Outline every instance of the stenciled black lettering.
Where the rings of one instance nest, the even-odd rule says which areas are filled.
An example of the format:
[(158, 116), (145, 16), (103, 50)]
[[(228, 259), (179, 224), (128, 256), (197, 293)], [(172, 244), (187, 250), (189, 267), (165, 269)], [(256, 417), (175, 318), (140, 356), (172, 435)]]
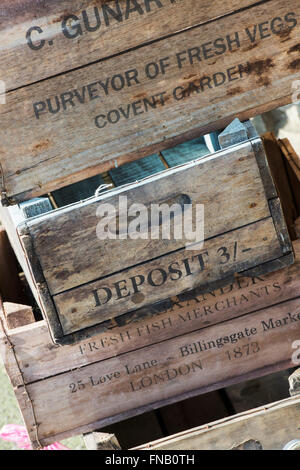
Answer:
[(83, 34), (83, 31), (80, 22), (79, 18), (75, 15), (68, 15), (62, 22), (62, 29), (64, 36), (68, 39), (74, 39)]
[(37, 42), (33, 42), (32, 37), (32, 33), (34, 32), (38, 32), (36, 33), (41, 34), (43, 33), (43, 31), (40, 27), (36, 26), (34, 26), (29, 29), (26, 34), (26, 40), (28, 45), (31, 49), (36, 51), (41, 49), (43, 48), (45, 44), (45, 40), (37, 40)]

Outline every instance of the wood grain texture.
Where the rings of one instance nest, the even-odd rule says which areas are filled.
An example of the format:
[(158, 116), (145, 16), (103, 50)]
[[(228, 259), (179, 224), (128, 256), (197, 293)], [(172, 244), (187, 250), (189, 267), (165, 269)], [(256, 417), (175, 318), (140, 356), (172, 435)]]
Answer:
[(299, 426), (300, 404), (300, 397), (294, 397), (274, 403), (227, 418), (209, 424), (196, 429), (156, 441), (134, 449), (135, 450), (163, 451), (174, 450), (229, 450), (241, 443), (251, 439), (257, 439), (262, 445), (264, 450), (282, 450), (285, 444), (292, 440), (300, 437)]
[[(236, 148), (218, 153), (174, 170), (169, 170), (149, 178), (141, 182), (108, 192), (96, 199), (58, 211), (25, 223), (32, 240), (34, 250), (38, 258), (51, 293), (53, 295), (123, 270), (183, 248), (191, 242), (184, 235), (181, 240), (172, 239), (151, 239), (150, 224), (147, 239), (115, 239), (100, 240), (97, 236), (97, 226), (103, 218), (96, 214), (102, 204), (110, 204), (115, 207), (118, 218), (128, 211), (123, 206), (119, 207), (119, 196), (127, 197), (128, 209), (136, 202), (143, 204), (148, 208), (150, 218), (151, 204), (166, 204), (170, 207), (184, 199), (186, 204), (191, 203), (193, 208), (193, 231), (196, 227), (195, 218), (197, 204), (203, 204), (205, 213), (204, 236), (205, 240), (258, 221), (271, 216), (268, 203), (251, 143), (247, 143)], [(120, 220), (119, 233), (127, 234), (125, 223)], [(175, 218), (174, 223), (180, 223), (181, 218)], [(218, 184), (216, 187), (216, 173), (218, 177)], [(167, 219), (166, 226), (170, 223)]]
[(292, 146), (288, 139), (283, 139), (278, 141), (283, 154), (286, 164), (287, 171), (289, 178), (290, 186), (291, 186), (297, 210), (298, 216), (300, 215), (300, 158)]
[[(298, 213), (296, 208), (292, 191), (289, 181), (281, 148), (274, 134), (268, 133), (262, 137), (264, 146), (266, 153), (273, 178), (274, 179), (278, 195), (281, 201), (284, 215), (290, 235), (293, 240), (297, 239), (294, 227), (294, 223), (297, 217)], [(300, 189), (300, 181), (299, 183), (299, 191)]]
[(35, 321), (34, 315), (31, 307), (26, 305), (21, 305), (9, 302), (4, 302), (3, 309), (6, 320), (7, 325), (9, 329), (14, 329), (26, 325), (34, 323)]
[[(0, 39), (1, 67), (0, 65), (1, 79), (5, 80), (8, 91), (108, 57), (188, 28), (211, 21), (245, 7), (251, 6), (259, 2), (254, 0), (217, 0), (212, 3), (208, 0), (182, 0), (178, 1), (164, 0), (140, 0), (132, 2), (126, 0), (114, 1), (100, 0), (96, 2), (89, 0), (54, 0), (46, 5), (42, 0), (3, 0), (0, 15), (1, 20)], [(41, 28), (33, 31), (26, 37), (31, 28)], [(109, 8), (115, 12), (115, 18), (109, 12)]]
[[(25, 384), (39, 380), (94, 363), (100, 360), (104, 360), (146, 347), (170, 339), (175, 336), (182, 335), (244, 315), (299, 297), (300, 281), (299, 277), (300, 267), (300, 239), (294, 243), (296, 258), (296, 263), (275, 273), (253, 279), (245, 278), (237, 278), (235, 282), (223, 288), (200, 295), (190, 295), (189, 299), (172, 298), (171, 306), (155, 314), (153, 308), (148, 308), (148, 316), (142, 315), (138, 311), (135, 317), (127, 319), (123, 325), (107, 325), (107, 331), (74, 345), (61, 347), (53, 345), (46, 323), (42, 322), (9, 331), (9, 336), (17, 356), (22, 371)], [(18, 385), (19, 375), (13, 370), (14, 364), (9, 355), (5, 361), (9, 369), (11, 380), (14, 386)], [(1, 336), (1, 353), (4, 358), (6, 347)]]
[[(26, 386), (27, 393), (34, 404), (34, 408), (39, 442), (43, 445), (63, 436), (77, 433), (79, 429), (98, 428), (114, 421), (119, 421), (130, 413), (139, 414), (148, 409), (154, 409), (170, 402), (194, 395), (245, 379), (251, 375), (263, 375), (267, 371), (291, 367), (291, 345), (299, 336), (300, 315), (299, 298), (268, 309), (179, 337), (104, 361), (33, 383)], [(27, 413), (29, 404), (20, 403), (21, 408)], [(36, 442), (36, 433), (29, 429), (31, 439)], [(198, 352), (191, 353), (197, 344)], [(146, 366), (134, 367), (146, 363)], [(296, 319), (291, 321), (290, 315)]]
[[(0, 159), (4, 171), (6, 196), (20, 200), (32, 197), (94, 175), (128, 161), (143, 157), (228, 123), (237, 116), (243, 119), (289, 101), (292, 89), (290, 84), (299, 77), (299, 51), (300, 31), (299, 22), (300, 4), (295, 0), (272, 0), (231, 16), (222, 17), (213, 23), (201, 25), (171, 37), (109, 59), (12, 92), (7, 93), (7, 105), (1, 108)], [(60, 108), (56, 114), (56, 104)], [(53, 112), (48, 111), (49, 104)]]
[[(227, 278), (233, 278), (235, 273), (240, 273), (254, 267), (261, 270), (260, 275), (264, 272), (263, 264), (281, 257), (282, 252), (274, 226), (272, 218), (268, 219), (205, 241), (205, 248), (192, 252), (187, 249), (183, 249), (118, 273), (97, 281), (54, 295), (53, 299), (65, 335), (90, 327), (123, 314), (185, 292), (197, 287), (209, 289), (217, 281), (222, 281), (224, 286)], [(131, 279), (136, 276), (143, 276), (144, 282), (135, 290)], [(181, 274), (170, 271), (170, 266), (175, 266)], [(225, 251), (221, 248), (226, 248), (226, 252), (232, 255), (226, 255), (227, 261), (221, 256)], [(186, 270), (185, 258), (189, 260), (190, 269)], [(235, 260), (233, 254), (237, 245), (238, 254)], [(116, 289), (116, 285), (123, 288), (121, 295)]]

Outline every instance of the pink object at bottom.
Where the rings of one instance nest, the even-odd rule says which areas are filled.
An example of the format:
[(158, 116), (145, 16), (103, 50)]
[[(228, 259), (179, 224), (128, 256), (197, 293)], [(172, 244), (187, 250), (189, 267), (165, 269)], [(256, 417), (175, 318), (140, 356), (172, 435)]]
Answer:
[[(4, 426), (0, 431), (0, 438), (5, 441), (14, 442), (20, 449), (25, 450), (32, 450), (32, 448), (28, 434), (26, 429), (24, 426), (18, 425), (9, 424)], [(58, 442), (52, 444), (41, 449), (42, 450), (70, 450), (70, 449)]]

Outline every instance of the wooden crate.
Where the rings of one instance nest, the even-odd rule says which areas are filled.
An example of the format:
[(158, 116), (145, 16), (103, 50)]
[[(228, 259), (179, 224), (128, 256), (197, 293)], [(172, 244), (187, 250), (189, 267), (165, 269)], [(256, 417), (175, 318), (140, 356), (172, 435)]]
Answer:
[[(120, 0), (120, 12), (115, 1), (98, 2), (96, 7), (92, 0), (54, 1), (46, 8), (41, 1), (14, 0), (5, 2), (1, 9), (1, 78), (8, 91), (5, 97), (7, 103), (0, 108), (1, 124), (0, 135), (1, 191), (3, 203), (19, 202), (81, 180), (133, 160), (225, 126), (237, 116), (242, 120), (291, 101), (294, 90), (293, 82), (300, 78), (299, 44), (300, 38), (299, 14), (300, 6), (298, 0), (273, 0), (261, 3), (251, 0), (234, 0), (206, 2), (196, 0), (135, 2), (139, 6), (126, 13), (127, 2)], [(102, 21), (97, 29), (97, 13)], [(106, 22), (104, 10), (109, 18)]]
[(133, 317), (122, 325), (109, 325), (106, 331), (90, 339), (71, 346), (53, 346), (45, 321), (10, 330), (6, 329), (2, 314), (2, 332), (0, 338), (0, 351), (20, 406), (31, 439), (35, 448), (68, 436), (93, 430), (189, 397), (273, 372), (292, 367), (293, 343), (299, 340), (300, 323), (299, 292), (300, 240), (294, 246), (297, 257), (296, 263), (275, 273), (250, 279), (237, 279), (233, 285), (202, 295), (195, 293), (193, 298), (172, 299), (172, 307), (154, 315), (150, 310), (144, 317)]
[[(19, 252), (40, 306), (47, 321), (54, 341), (61, 344), (68, 344), (102, 331), (106, 328), (106, 321), (113, 325), (116, 317), (132, 313), (136, 316), (142, 315), (141, 309), (196, 288), (199, 293), (222, 286), (234, 281), (237, 274), (258, 276), (291, 264), (295, 259), (280, 204), (269, 170), (261, 140), (254, 136), (242, 143), (179, 167), (152, 176), (139, 182), (116, 188), (97, 197), (25, 221), (17, 226), (17, 230), (21, 243)], [(172, 234), (169, 240), (163, 239), (161, 232), (154, 240), (150, 231), (153, 227), (147, 225), (143, 239), (133, 239), (128, 236), (126, 224), (122, 221), (118, 228), (119, 232), (125, 233), (125, 238), (98, 240), (96, 230), (101, 218), (97, 216), (103, 204), (107, 203), (114, 207), (120, 221), (119, 198), (126, 196), (128, 208), (135, 202), (143, 203), (149, 210), (149, 223), (151, 203), (164, 204), (168, 207), (177, 204), (195, 216), (197, 205), (203, 204), (205, 212), (204, 229), (204, 245), (190, 241), (185, 237), (176, 240)], [(175, 224), (182, 220), (182, 213), (174, 217)], [(164, 223), (157, 220), (159, 230), (164, 230)]]

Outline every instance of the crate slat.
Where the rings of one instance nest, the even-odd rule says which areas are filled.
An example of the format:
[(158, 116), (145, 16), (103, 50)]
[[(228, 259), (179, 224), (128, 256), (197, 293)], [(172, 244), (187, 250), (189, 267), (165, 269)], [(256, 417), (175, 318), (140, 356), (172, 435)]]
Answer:
[[(1, 163), (4, 174), (3, 200), (19, 201), (41, 195), (165, 149), (226, 126), (236, 117), (245, 120), (250, 117), (291, 101), (292, 83), (300, 77), (298, 54), (300, 35), (299, 17), (300, 7), (298, 0), (272, 0), (252, 7), (181, 32), (175, 35), (127, 52), (30, 85), (7, 93), (5, 106), (1, 107)], [(23, 74), (18, 69), (17, 78)], [(39, 58), (40, 63), (49, 63)]]

